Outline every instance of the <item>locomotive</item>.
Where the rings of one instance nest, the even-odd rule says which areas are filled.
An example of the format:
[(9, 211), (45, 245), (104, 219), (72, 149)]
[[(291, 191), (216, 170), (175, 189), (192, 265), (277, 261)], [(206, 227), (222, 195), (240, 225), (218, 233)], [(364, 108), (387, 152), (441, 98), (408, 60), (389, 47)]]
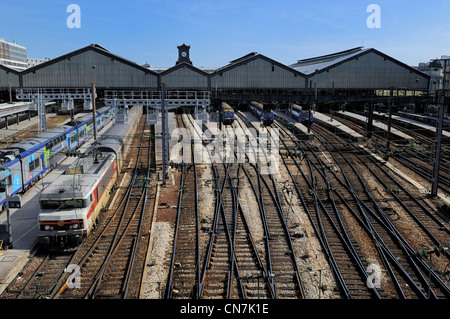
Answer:
[(105, 205), (109, 197), (108, 190), (114, 184), (117, 174), (117, 158), (114, 152), (100, 152), (95, 149), (88, 154), (75, 161), (62, 175), (41, 192), (39, 201), (40, 205), (38, 237), (38, 243), (43, 246), (53, 248), (62, 247), (69, 249), (78, 246), (89, 233), (96, 221), (101, 208)]
[(269, 111), (265, 110), (262, 104), (254, 101), (250, 103), (250, 109), (254, 115), (258, 117), (262, 122), (264, 126), (269, 126), (273, 124), (274, 118), (274, 114), (272, 110)]
[(308, 126), (308, 121), (310, 126), (311, 125), (312, 125), (314, 121), (314, 117), (312, 113), (309, 118), (309, 111), (303, 111), (301, 106), (294, 104), (293, 104), (290, 110), (290, 115), (297, 121), (302, 124), (306, 126)]
[(221, 106), (222, 108), (222, 123), (225, 125), (230, 125), (234, 122), (235, 118), (235, 114), (233, 109), (230, 105), (225, 102), (222, 102)]
[(91, 232), (97, 223), (101, 209), (106, 206), (113, 186), (123, 165), (125, 156), (131, 144), (130, 140), (134, 134), (142, 114), (142, 107), (134, 106), (130, 111), (128, 118), (128, 123), (115, 125), (99, 137), (96, 145), (90, 146), (84, 154), (72, 163), (60, 177), (49, 185), (40, 195), (40, 210), (38, 218), (38, 244), (50, 250), (75, 250)]

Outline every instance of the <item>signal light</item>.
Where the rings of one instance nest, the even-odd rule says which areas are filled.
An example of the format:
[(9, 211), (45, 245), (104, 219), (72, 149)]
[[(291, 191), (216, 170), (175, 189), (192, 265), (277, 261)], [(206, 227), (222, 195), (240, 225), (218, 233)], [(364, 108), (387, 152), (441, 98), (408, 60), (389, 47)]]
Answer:
[(67, 151), (66, 154), (67, 157), (81, 157), (81, 153), (80, 151), (70, 150), (72, 151)]

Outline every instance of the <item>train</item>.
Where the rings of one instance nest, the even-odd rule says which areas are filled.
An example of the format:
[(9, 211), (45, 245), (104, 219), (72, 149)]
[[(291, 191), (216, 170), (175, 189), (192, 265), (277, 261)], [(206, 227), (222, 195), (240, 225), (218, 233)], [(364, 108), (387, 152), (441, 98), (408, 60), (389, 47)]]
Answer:
[(132, 138), (142, 116), (142, 107), (136, 105), (129, 111), (128, 122), (123, 124), (117, 123), (97, 139), (98, 143), (89, 147), (83, 155), (75, 160), (58, 179), (54, 181), (45, 189), (41, 192), (39, 200), (40, 208), (38, 219), (38, 244), (47, 250), (69, 251), (78, 249), (80, 245), (90, 234), (98, 222), (100, 212), (107, 204), (120, 170), (125, 162), (125, 155), (130, 147)]
[(268, 111), (264, 109), (263, 105), (257, 102), (252, 101), (249, 106), (253, 114), (259, 118), (262, 122), (264, 126), (269, 126), (273, 124), (274, 118), (274, 114), (272, 110)]
[[(91, 113), (62, 125), (36, 135), (28, 139), (8, 147), (0, 151), (0, 207), (4, 209), (6, 201), (6, 195), (13, 195), (27, 190), (32, 185), (66, 158), (67, 152), (76, 149), (93, 135), (93, 117)], [(97, 111), (96, 118), (96, 127), (97, 131), (101, 130), (106, 124), (114, 119), (115, 115), (115, 107), (102, 107)]]
[(234, 122), (235, 118), (235, 114), (233, 109), (230, 105), (225, 102), (222, 102), (221, 106), (222, 116), (222, 123), (225, 125), (230, 125)]
[(311, 126), (314, 122), (314, 115), (311, 113), (309, 117), (309, 111), (303, 111), (301, 106), (292, 103), (292, 107), (290, 109), (290, 115), (297, 121), (302, 124), (308, 127), (308, 121)]

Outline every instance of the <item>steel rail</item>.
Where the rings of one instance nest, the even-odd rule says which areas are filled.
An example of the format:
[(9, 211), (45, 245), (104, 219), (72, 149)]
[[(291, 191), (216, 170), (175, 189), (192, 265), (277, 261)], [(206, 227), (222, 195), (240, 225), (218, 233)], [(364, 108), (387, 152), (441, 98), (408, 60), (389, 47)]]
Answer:
[[(414, 260), (414, 258), (417, 262), (417, 258), (416, 254), (412, 248), (408, 247), (409, 245), (404, 238), (403, 238), (395, 227), (385, 215), (382, 210), (375, 201), (370, 194), (361, 177), (355, 168), (351, 165), (346, 157), (341, 153), (339, 149), (335, 145), (335, 148), (339, 153), (347, 162), (358, 177), (365, 190), (365, 192), (374, 204), (376, 207), (381, 217), (383, 218), (384, 222), (382, 222), (386, 230), (390, 232), (394, 239), (396, 239), (399, 245), (403, 251), (407, 256), (415, 270), (416, 275), (418, 275), (420, 280), (422, 284), (427, 285), (427, 281), (419, 270), (416, 263)], [(423, 298), (426, 297), (422, 290), (417, 286), (415, 282), (398, 262), (396, 258), (392, 254), (389, 250), (388, 253), (390, 254), (391, 259), (396, 265), (403, 273), (408, 280), (410, 284), (418, 295)], [(433, 271), (433, 276), (439, 283), (445, 294), (448, 294), (448, 288)], [(427, 268), (426, 263), (419, 259), (419, 264), (423, 267)], [(372, 162), (379, 166), (380, 166), (375, 160), (369, 157)], [(327, 141), (329, 139), (323, 135), (322, 135)], [(368, 211), (375, 215), (369, 208)], [(363, 164), (367, 164), (365, 162), (360, 159)], [(346, 145), (347, 149), (350, 147)], [(386, 245), (384, 249), (387, 249)], [(366, 204), (362, 202), (364, 205)]]
[[(355, 263), (356, 263), (359, 274), (367, 280), (369, 277), (355, 249), (349, 240), (348, 235), (339, 218), (338, 219), (343, 230), (343, 233), (340, 232), (338, 227), (334, 221), (317, 193), (316, 189), (315, 184), (311, 184), (307, 181), (308, 185), (312, 191), (312, 194), (320, 206), (325, 215), (329, 221), (334, 231), (337, 235), (346, 251), (348, 252)], [(320, 221), (319, 224), (323, 238), (327, 238), (324, 227), (322, 221)], [(309, 158), (306, 158), (312, 175), (314, 174), (312, 168), (313, 163), (310, 162)], [(381, 298), (377, 290), (373, 288), (373, 292), (377, 298)], [(299, 169), (299, 167), (294, 157), (294, 161)], [(320, 213), (317, 214), (320, 216)]]
[[(261, 175), (261, 173), (257, 166), (252, 165), (259, 177), (264, 183), (271, 197), (277, 208), (278, 216), (280, 219), (283, 226), (283, 229), (287, 237), (288, 246), (290, 250), (290, 254), (296, 275), (296, 279), (297, 283), (300, 293), (302, 299), (306, 298), (305, 297), (304, 288), (299, 269), (296, 259), (296, 255), (293, 246), (292, 241), (287, 224), (285, 219), (283, 210), (276, 186), (272, 174), (269, 174), (270, 178), (272, 182), (272, 186), (275, 193), (275, 197), (272, 191), (265, 180)], [(269, 163), (267, 154), (263, 149), (263, 153), (266, 159), (266, 163)], [(253, 150), (254, 151), (252, 143), (251, 145)], [(262, 192), (261, 194), (261, 201), (262, 199)]]
[[(127, 296), (128, 289), (131, 277), (137, 250), (139, 244), (139, 240), (141, 236), (142, 226), (143, 222), (143, 218), (146, 208), (147, 203), (148, 189), (149, 185), (147, 184), (150, 179), (150, 168), (148, 165), (147, 169), (145, 182), (143, 187), (144, 187), (143, 203), (141, 211), (141, 217), (139, 220), (138, 228), (136, 237), (133, 243), (132, 254), (129, 264), (124, 287), (123, 290), (122, 297), (124, 300)], [(148, 153), (147, 162), (150, 163), (151, 159), (150, 151)], [(150, 135), (149, 140), (150, 142)]]
[(175, 223), (174, 240), (173, 238), (172, 249), (171, 260), (169, 266), (169, 270), (165, 294), (165, 299), (169, 299), (171, 295), (172, 287), (172, 276), (174, 267), (174, 263), (176, 251), (176, 246), (178, 237), (179, 221), (180, 217), (183, 189), (186, 172), (184, 165), (182, 168), (182, 172), (180, 181), (180, 185), (178, 194), (177, 211)]
[[(231, 252), (230, 273), (229, 278), (228, 291), (227, 293), (229, 297), (231, 293), (231, 284), (233, 269), (235, 268), (238, 274), (237, 279), (240, 290), (241, 296), (245, 295), (241, 279), (239, 272), (233, 242), (229, 230), (228, 224), (226, 220), (225, 211), (222, 199), (227, 179), (230, 178), (229, 175), (228, 167), (226, 167), (225, 177), (221, 187), (218, 184), (218, 177), (216, 169), (213, 163), (212, 165), (213, 173), (215, 181), (216, 189), (221, 193), (216, 196), (216, 207), (214, 215), (213, 225), (209, 243), (208, 246), (206, 260), (203, 271), (203, 275), (200, 275), (199, 281), (198, 298), (201, 298), (204, 286), (204, 282), (206, 275), (207, 267), (210, 261), (211, 254), (214, 240), (216, 236), (216, 229), (220, 216), (220, 212), (222, 212), (224, 223), (225, 229), (230, 246)], [(212, 155), (208, 152), (212, 164)], [(233, 216), (237, 213), (233, 212)], [(222, 163), (224, 163), (223, 158), (222, 159)], [(204, 140), (202, 144), (205, 144)]]
[[(261, 177), (260, 174), (256, 174), (258, 183), (258, 193), (252, 181), (246, 168), (243, 166), (243, 171), (247, 178), (250, 184), (255, 197), (256, 198), (260, 214), (264, 232), (264, 237), (266, 248), (267, 261), (268, 271), (264, 270), (264, 278), (268, 284), (270, 293), (272, 298), (275, 299), (276, 297), (276, 293), (273, 281), (273, 277), (269, 274), (273, 274), (272, 265), (272, 259), (270, 250), (270, 246), (269, 242), (270, 238), (269, 228), (266, 217), (266, 212), (264, 202), (262, 197), (261, 180), (260, 182)], [(259, 173), (259, 167), (258, 163), (255, 163), (255, 166), (252, 165), (255, 170)], [(252, 147), (253, 154), (254, 154), (256, 158), (256, 153), (251, 143), (249, 143)], [(239, 124), (242, 128), (242, 124), (239, 120)], [(248, 160), (249, 159), (247, 154), (246, 156)], [(249, 138), (247, 135), (247, 141)]]
[[(129, 191), (126, 198), (124, 207), (122, 210), (123, 213), (120, 218), (119, 224), (116, 231), (112, 242), (110, 246), (106, 257), (95, 277), (94, 281), (84, 296), (85, 300), (89, 298), (94, 299), (97, 292), (99, 286), (102, 281), (103, 276), (108, 266), (111, 259), (123, 238), (126, 233), (129, 226), (131, 224), (132, 218), (130, 218), (129, 222), (125, 230), (119, 239), (119, 234), (121, 226), (124, 221), (126, 209), (127, 209), (130, 202), (132, 192), (131, 191), (135, 184), (138, 172), (139, 159), (141, 154), (142, 146), (142, 142), (138, 145), (140, 146), (138, 152), (136, 163), (131, 183), (128, 187)], [(134, 215), (143, 197), (142, 193), (137, 204), (132, 214)], [(144, 134), (141, 135), (141, 142), (143, 139)]]
[(281, 156), (284, 164), (292, 181), (297, 194), (301, 202), (304, 209), (307, 214), (313, 228), (321, 245), (321, 246), (330, 262), (332, 270), (346, 298), (349, 299), (350, 297), (349, 291), (348, 289), (331, 250), (329, 246), (327, 238), (320, 235), (321, 231), (317, 227), (315, 223), (304, 198), (299, 188), (297, 183), (294, 178), (283, 156)]
[[(312, 179), (310, 183), (295, 158), (291, 156), (297, 168), (301, 173), (311, 190), (314, 197), (314, 201), (319, 204), (329, 221), (334, 231), (337, 235), (346, 251), (350, 254), (351, 257), (357, 265), (358, 272), (367, 280), (369, 276), (361, 262), (356, 251), (350, 241), (341, 220), (337, 217), (344, 234), (341, 234), (337, 226), (329, 214), (327, 209), (317, 194), (315, 178), (311, 164), (314, 166), (315, 164), (311, 162), (307, 156), (305, 157), (309, 166)], [(344, 290), (346, 297), (351, 298), (351, 295), (346, 285), (339, 268), (334, 258), (331, 248), (328, 243), (328, 238), (325, 232), (323, 224), (320, 216), (320, 212), (316, 203), (315, 205), (316, 212), (321, 236), (330, 251), (330, 256), (336, 265), (336, 271), (338, 271), (339, 282)], [(373, 292), (377, 298), (381, 298), (375, 287), (374, 286)], [(333, 205), (333, 209), (337, 214), (337, 208), (334, 203), (334, 201), (331, 197)], [(290, 154), (291, 153), (284, 141), (282, 140), (283, 144)]]
[[(169, 272), (167, 282), (167, 287), (165, 293), (165, 299), (169, 299), (171, 295), (172, 289), (172, 280), (176, 250), (180, 221), (182, 202), (182, 200), (187, 172), (183, 161), (182, 172), (180, 180), (180, 184), (178, 198), (177, 211), (175, 223), (174, 239), (173, 241), (172, 248), (171, 261), (169, 267)], [(193, 144), (191, 140), (190, 146), (192, 165), (194, 175), (195, 201), (195, 213), (196, 235), (196, 246), (195, 250), (196, 258), (196, 264), (195, 268), (196, 278), (194, 288), (194, 294), (198, 299), (198, 294), (200, 278), (200, 264), (199, 221), (198, 196), (197, 169), (194, 159)], [(178, 118), (179, 122), (186, 128), (186, 123)]]
[[(339, 178), (334, 170), (329, 170), (339, 182), (343, 186), (344, 186), (351, 195), (357, 205), (359, 210), (364, 218), (364, 221), (359, 217), (343, 196), (337, 189), (333, 189), (340, 199), (349, 210), (353, 216), (364, 229), (371, 238), (381, 258), (384, 265), (387, 270), (391, 280), (393, 283), (397, 293), (399, 297), (404, 299), (406, 297), (387, 259), (386, 255), (384, 251), (385, 247), (380, 247), (380, 245), (384, 245), (376, 231), (374, 227), (370, 221), (362, 205), (363, 204), (365, 205), (361, 200), (356, 194), (343, 168), (340, 163), (336, 159), (333, 154), (328, 148), (326, 144), (324, 144), (328, 152), (332, 154), (333, 158), (338, 166), (343, 175), (346, 182), (345, 183)], [(321, 163), (322, 167), (326, 167), (326, 166), (322, 159), (313, 152), (316, 157)], [(324, 174), (320, 170), (319, 173)], [(366, 187), (363, 183), (363, 187), (366, 188)]]
[[(356, 197), (359, 203), (364, 207), (366, 211), (370, 212), (373, 217), (382, 225), (384, 229), (388, 231), (392, 237), (392, 240), (396, 241), (405, 254), (409, 257), (409, 253), (404, 250), (404, 246), (399, 239), (394, 226), (390, 222), (386, 222), (386, 218), (382, 210), (370, 193), (362, 178), (359, 173), (349, 161), (333, 143), (333, 146), (354, 172), (364, 189), (364, 191), (377, 210), (382, 219), (381, 219), (368, 207), (366, 203), (357, 196)], [(397, 270), (401, 272), (417, 295), (425, 299), (425, 296), (420, 288), (394, 256), (381, 238), (381, 237), (372, 225), (370, 221), (365, 214), (363, 209), (362, 213), (364, 214), (366, 221), (378, 239), (378, 242), (382, 243), (382, 247), (395, 265)], [(417, 267), (412, 260), (412, 266), (416, 268), (416, 272), (424, 283), (422, 274), (418, 271)], [(325, 140), (330, 141), (324, 134), (318, 132)], [(330, 152), (337, 163), (340, 163), (335, 158), (333, 152)], [(342, 173), (346, 176), (345, 172), (340, 165)], [(344, 185), (344, 184), (341, 180), (341, 184)], [(350, 186), (346, 185), (347, 189)], [(349, 184), (348, 178), (347, 181)]]

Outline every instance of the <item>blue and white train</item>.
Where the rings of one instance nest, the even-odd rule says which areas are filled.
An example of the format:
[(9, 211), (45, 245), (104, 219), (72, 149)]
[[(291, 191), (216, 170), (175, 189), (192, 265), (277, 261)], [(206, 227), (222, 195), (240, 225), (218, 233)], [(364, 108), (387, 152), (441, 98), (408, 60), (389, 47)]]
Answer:
[(311, 114), (309, 118), (308, 114), (309, 116), (309, 111), (303, 111), (301, 106), (294, 104), (293, 103), (290, 109), (290, 115), (297, 121), (302, 124), (306, 126), (308, 126), (308, 121), (310, 126), (311, 125), (312, 125), (314, 121), (314, 117), (312, 113)]
[(225, 102), (222, 102), (221, 106), (222, 116), (222, 121), (224, 125), (230, 125), (234, 122), (235, 118), (235, 114), (233, 109), (230, 105)]
[(269, 126), (273, 124), (274, 120), (274, 114), (272, 110), (264, 110), (264, 106), (261, 104), (257, 102), (252, 101), (249, 106), (253, 114), (259, 118), (262, 122), (264, 126)]
[[(65, 158), (68, 151), (78, 148), (81, 145), (93, 135), (93, 118), (92, 114), (87, 114), (79, 118), (58, 127), (39, 134), (33, 137), (16, 144), (10, 146), (0, 151), (0, 208), (4, 208), (6, 200), (6, 194), (11, 195), (27, 190), (32, 184), (38, 180), (57, 165)], [(115, 107), (104, 107), (97, 110), (96, 121), (96, 127), (97, 131), (101, 130), (107, 123), (114, 119), (115, 115)]]

